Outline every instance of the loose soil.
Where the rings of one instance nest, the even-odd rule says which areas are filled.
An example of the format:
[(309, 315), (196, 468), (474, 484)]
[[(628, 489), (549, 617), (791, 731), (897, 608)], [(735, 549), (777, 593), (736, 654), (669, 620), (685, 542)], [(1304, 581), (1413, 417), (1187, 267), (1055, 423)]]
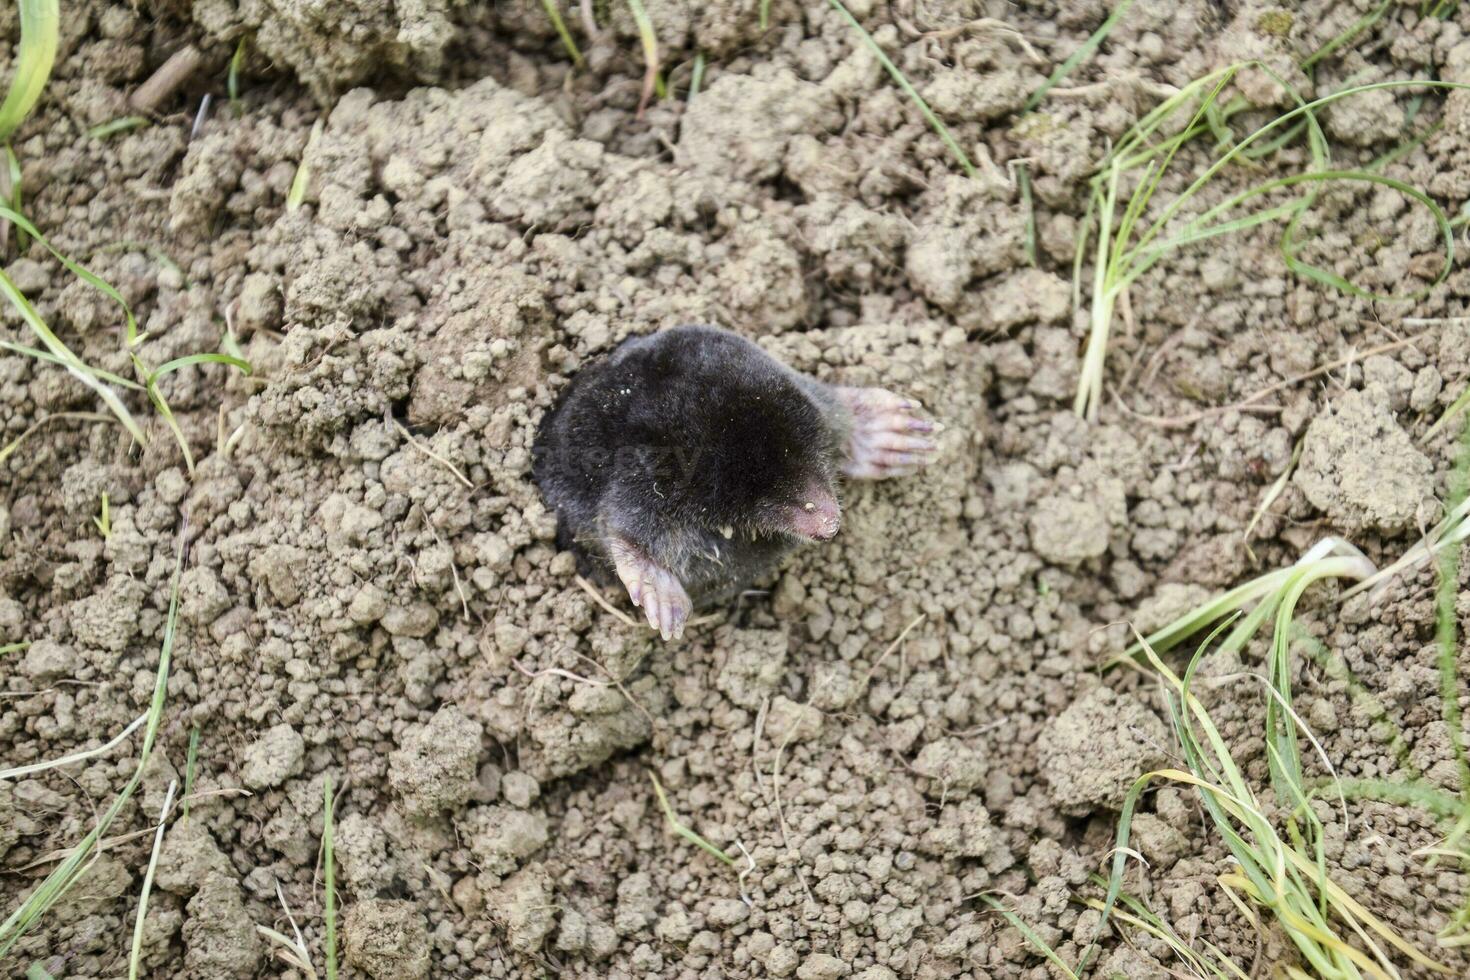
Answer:
[[(161, 382), (199, 463), (193, 477), (160, 420), (142, 450), (110, 423), (55, 420), (0, 464), (0, 644), (31, 641), (0, 664), (0, 760), (21, 766), (103, 743), (148, 706), (179, 544), (189, 546), (164, 727), (144, 781), (84, 879), (0, 966), (10, 976), (38, 961), (58, 978), (123, 976), (155, 818), (199, 731), (190, 817), (171, 817), (147, 914), (143, 972), (157, 977), (299, 977), (257, 926), (292, 935), (277, 889), (323, 971), (322, 798), (332, 776), (346, 977), (1040, 978), (1060, 975), (977, 894), (995, 893), (1069, 964), (1098, 936), (1099, 916), (1073, 899), (1097, 894), (1123, 794), (1140, 772), (1178, 763), (1155, 683), (1137, 672), (1098, 668), (1131, 637), (1337, 533), (1387, 564), (1440, 517), (1456, 434), (1422, 435), (1470, 381), (1470, 274), (1462, 264), (1414, 303), (1357, 299), (1284, 272), (1273, 228), (1178, 252), (1138, 282), (1112, 339), (1101, 423), (1071, 414), (1087, 314), (1074, 311), (1069, 280), (1089, 173), (1158, 93), (1241, 57), (1267, 60), (1308, 94), (1391, 77), (1470, 81), (1470, 3), (1441, 22), (1401, 4), (1307, 77), (1294, 65), (1377, 3), (1137, 2), (1093, 58), (1029, 115), (1021, 103), (1107, 15), (1104, 3), (848, 2), (978, 163), (969, 179), (859, 38), (825, 0), (775, 0), (763, 31), (755, 2), (646, 0), (674, 97), (639, 108), (642, 48), (625, 5), (596, 3), (597, 40), (565, 9), (588, 63), (575, 68), (537, 2), (98, 2), (67, 5), (55, 72), (37, 112), (15, 137), (28, 216), (60, 247), (116, 286), (141, 316), (150, 363), (217, 348), (230, 328), (256, 372), (186, 367)], [(911, 393), (945, 424), (940, 462), (912, 480), (848, 487), (840, 539), (799, 553), (766, 587), (665, 645), (582, 589), (528, 473), (536, 423), (574, 371), (627, 336), (690, 321), (726, 325), (820, 378)], [(1425, 780), (1462, 793), (1435, 667), (1433, 573), (1424, 570), (1372, 601), (1311, 592), (1302, 622), (1335, 659), (1297, 661), (1295, 703), (1343, 777)], [(1179, 933), (1265, 975), (1294, 961), (1281, 934), (1253, 931), (1216, 882), (1232, 863), (1192, 793), (1166, 786), (1143, 797), (1127, 884)], [(1470, 959), (1434, 937), (1468, 897), (1465, 869), (1415, 855), (1448, 829), (1415, 808), (1356, 801), (1347, 824), (1324, 804), (1330, 871), (1353, 897), (1464, 976)], [(89, 829), (137, 765), (137, 736), (108, 754), (0, 787), (0, 894), (6, 915)], [(1339, 103), (1324, 119), (1340, 167), (1362, 166), (1434, 122), (1440, 126), (1386, 169), (1458, 213), (1470, 195), (1470, 97), (1387, 92)], [(1396, 191), (1354, 185), (1326, 192), (1304, 227), (1304, 255), (1379, 293), (1427, 288), (1441, 259), (1432, 221)], [(129, 374), (116, 307), (35, 246), (17, 256), (12, 233), (7, 273), (87, 362)], [(0, 356), (0, 443), (57, 411), (97, 410), (87, 390), (54, 365)], [(1260, 685), (1220, 680), (1208, 689), (1209, 708), (1253, 780), (1267, 782)], [(201, 68), (148, 126), (97, 139), (87, 129), (129, 113), (127, 95), (185, 43), (203, 51)], [(1179, 967), (1161, 942), (1107, 929), (1092, 977), (1163, 978)], [(1223, 177), (1211, 200), (1309, 161), (1291, 149)], [(735, 858), (730, 867), (668, 830), (651, 772), (680, 820)], [(1245, 541), (1246, 526), (1302, 439), (1301, 465)], [(1264, 112), (1282, 104), (1280, 90), (1252, 75), (1238, 89)], [(1194, 143), (1160, 194), (1177, 193), (1210, 151)], [(240, 103), (224, 98), (228, 63), (246, 38)], [(285, 206), (302, 161), (311, 167), (303, 206)], [(1331, 363), (1243, 408), (1222, 407)], [(112, 521), (105, 540), (91, 520), (106, 492)], [(696, 51), (708, 66), (698, 95), (687, 98)], [(1030, 208), (1011, 177), (1022, 160), (1032, 180)], [(4, 336), (31, 342), (7, 307)]]

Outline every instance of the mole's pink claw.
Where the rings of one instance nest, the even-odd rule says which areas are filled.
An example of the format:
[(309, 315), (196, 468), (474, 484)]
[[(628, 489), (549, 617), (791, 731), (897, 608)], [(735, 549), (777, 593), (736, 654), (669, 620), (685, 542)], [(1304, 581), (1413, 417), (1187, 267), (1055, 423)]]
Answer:
[(620, 538), (613, 538), (608, 543), (607, 548), (619, 577), (634, 604), (641, 607), (649, 626), (658, 631), (664, 640), (672, 640), (681, 636), (692, 606), (686, 590), (673, 574), (643, 553), (639, 548)]
[(844, 474), (855, 479), (881, 479), (912, 474), (930, 462), (937, 451), (937, 444), (930, 438), (912, 435), (916, 432), (936, 432), (944, 428), (934, 421), (918, 417), (919, 403), (879, 388), (840, 387), (836, 389), (838, 399), (848, 410), (852, 422), (842, 468)]

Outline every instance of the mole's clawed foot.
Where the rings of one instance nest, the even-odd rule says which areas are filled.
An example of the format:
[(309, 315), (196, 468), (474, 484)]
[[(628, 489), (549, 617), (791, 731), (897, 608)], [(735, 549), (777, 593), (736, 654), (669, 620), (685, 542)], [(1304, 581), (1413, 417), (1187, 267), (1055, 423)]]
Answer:
[(641, 607), (650, 626), (659, 632), (664, 641), (681, 637), (692, 608), (692, 603), (685, 589), (672, 573), (644, 554), (640, 549), (621, 539), (614, 539), (609, 544), (608, 550), (613, 560), (617, 574), (635, 605)]
[(942, 424), (920, 417), (921, 407), (918, 402), (879, 388), (839, 387), (837, 397), (850, 412), (852, 425), (842, 469), (846, 476), (856, 479), (881, 479), (912, 474), (932, 461), (937, 450), (932, 434), (942, 429)]

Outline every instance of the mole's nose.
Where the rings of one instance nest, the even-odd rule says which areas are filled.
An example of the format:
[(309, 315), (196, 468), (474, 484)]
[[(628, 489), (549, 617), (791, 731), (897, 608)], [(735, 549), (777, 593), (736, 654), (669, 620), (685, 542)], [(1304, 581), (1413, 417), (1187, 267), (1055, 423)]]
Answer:
[(797, 535), (816, 541), (827, 541), (836, 536), (841, 526), (841, 517), (840, 506), (830, 492), (824, 490), (819, 492), (812, 492), (808, 496), (793, 513), (791, 519), (791, 528)]

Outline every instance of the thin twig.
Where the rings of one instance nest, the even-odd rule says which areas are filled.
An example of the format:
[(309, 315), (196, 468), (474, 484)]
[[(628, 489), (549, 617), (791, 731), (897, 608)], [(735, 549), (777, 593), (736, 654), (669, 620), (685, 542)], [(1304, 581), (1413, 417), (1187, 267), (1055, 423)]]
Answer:
[(1276, 406), (1255, 406), (1256, 402), (1276, 392), (1296, 385), (1303, 381), (1328, 373), (1362, 358), (1388, 352), (1408, 345), (1424, 336), (1426, 332), (1378, 346), (1362, 352), (1355, 351), (1344, 357), (1311, 370), (1268, 386), (1232, 404), (1210, 408), (1186, 415), (1172, 416), (1145, 415), (1133, 409), (1116, 392), (1112, 392), (1114, 399), (1125, 412), (1140, 421), (1166, 428), (1184, 427), (1227, 412), (1241, 410), (1262, 411)]
[(408, 429), (395, 419), (391, 419), (392, 424), (409, 443), (425, 455), (444, 466), (467, 488), (473, 490), (475, 486), (464, 473), (443, 457), (435, 453), (413, 435)]
[(130, 107), (141, 113), (152, 113), (199, 68), (203, 57), (200, 51), (192, 45), (186, 45), (171, 56), (144, 82), (134, 92), (129, 100)]
[(865, 692), (867, 687), (876, 671), (882, 664), (900, 645), (910, 632), (918, 626), (926, 617), (926, 613), (921, 613), (906, 626), (889, 646), (872, 665), (860, 684), (858, 689)]
[(607, 667), (598, 661), (573, 649), (574, 655), (583, 660), (595, 666), (605, 674), (629, 703), (639, 711), (648, 722), (651, 732), (656, 730), (657, 726), (652, 716), (631, 694), (626, 688), (620, 678)]
[(628, 626), (636, 628), (639, 624), (629, 616), (611, 604), (594, 585), (581, 575), (576, 575), (575, 581), (592, 599), (606, 611)]
[(596, 680), (579, 675), (561, 668), (552, 667), (544, 668), (538, 671), (532, 671), (517, 659), (512, 657), (511, 663), (517, 670), (530, 679), (535, 680), (545, 676), (555, 676), (597, 687), (604, 687), (609, 686), (609, 682)]

